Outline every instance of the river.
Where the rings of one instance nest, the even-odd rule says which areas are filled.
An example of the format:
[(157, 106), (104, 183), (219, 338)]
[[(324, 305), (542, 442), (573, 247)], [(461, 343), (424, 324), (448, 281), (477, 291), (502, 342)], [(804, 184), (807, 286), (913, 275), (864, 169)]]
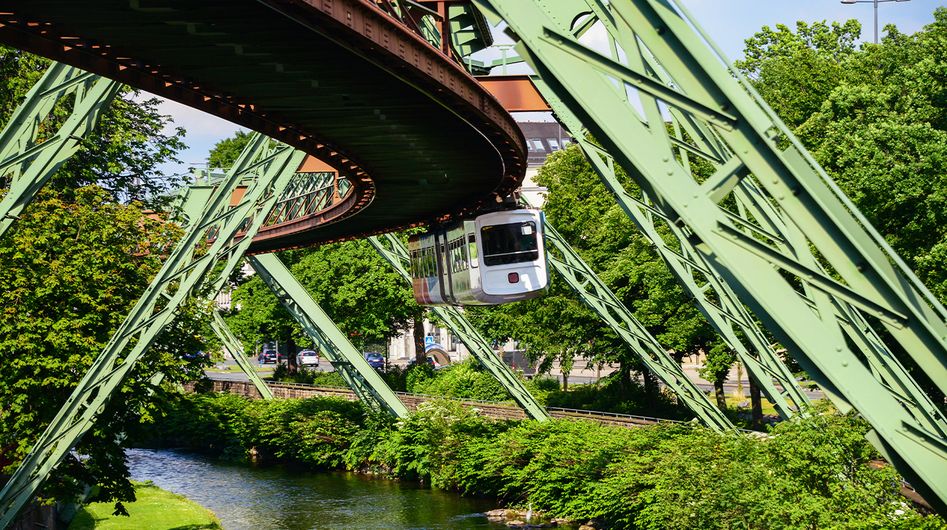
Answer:
[(497, 507), (497, 501), (462, 497), (451, 493), (432, 490), (413, 484), (363, 476), (351, 473), (298, 471), (285, 466), (266, 466), (230, 465), (197, 454), (168, 450), (129, 449), (127, 453), (132, 480), (151, 480), (159, 487), (185, 496), (213, 511), (220, 519), (225, 530), (314, 529), (499, 529), (507, 526), (490, 523), (481, 513)]

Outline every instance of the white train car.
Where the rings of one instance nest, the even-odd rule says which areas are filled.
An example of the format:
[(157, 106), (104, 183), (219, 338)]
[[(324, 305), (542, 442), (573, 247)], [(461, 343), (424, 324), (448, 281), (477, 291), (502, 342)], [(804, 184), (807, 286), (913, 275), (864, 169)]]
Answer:
[(539, 210), (519, 209), (483, 214), (474, 219), (433, 228), (424, 234), (412, 236), (409, 241), (412, 280), (415, 299), (422, 305), (493, 305), (533, 298), (544, 293), (549, 283), (543, 236), (543, 217)]

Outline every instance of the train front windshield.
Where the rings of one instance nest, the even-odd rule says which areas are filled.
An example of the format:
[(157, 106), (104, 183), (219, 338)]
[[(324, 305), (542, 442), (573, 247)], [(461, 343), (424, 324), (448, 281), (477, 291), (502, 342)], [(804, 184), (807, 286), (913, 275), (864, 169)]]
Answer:
[(484, 253), (483, 259), (484, 265), (491, 266), (535, 261), (539, 258), (536, 222), (530, 221), (526, 222), (486, 226), (481, 229), (481, 240)]

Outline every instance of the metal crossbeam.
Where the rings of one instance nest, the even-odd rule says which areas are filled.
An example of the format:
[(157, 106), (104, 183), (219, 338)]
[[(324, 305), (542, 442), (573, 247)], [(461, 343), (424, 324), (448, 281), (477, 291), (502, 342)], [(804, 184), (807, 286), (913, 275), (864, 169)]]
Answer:
[(646, 328), (623, 304), (550, 224), (546, 223), (544, 229), (549, 262), (588, 306), (626, 342), (652, 372), (707, 426), (718, 431), (736, 431), (735, 427), (719, 408), (715, 407), (708, 398), (684, 372), (678, 363)]
[[(947, 390), (947, 313), (741, 76), (733, 70), (677, 2), (670, 0), (527, 0), (519, 2), (473, 1), (505, 22), (520, 41), (519, 51), (547, 86), (629, 174), (666, 219), (682, 227), (698, 253), (802, 365), (822, 379), (839, 408), (854, 407), (872, 424), (874, 444), (938, 510), (947, 510), (947, 429), (939, 410), (885, 349), (863, 357), (881, 342), (859, 344), (851, 332), (876, 317), (914, 362), (943, 391)], [(610, 54), (605, 56), (584, 43), (581, 33), (591, 21), (607, 34)], [(700, 156), (717, 171), (708, 179), (697, 172), (687, 156)], [(876, 334), (863, 328), (855, 336), (876, 340)], [(763, 219), (753, 213), (771, 210)]]
[[(489, 343), (472, 325), (458, 308), (450, 306), (436, 306), (431, 308), (432, 312), (445, 323), (464, 344), (470, 352), (500, 383), (511, 395), (523, 410), (533, 419), (546, 422), (550, 417), (546, 411), (529, 392), (508, 366), (497, 355)], [(410, 285), (412, 281), (408, 271), (409, 265), (408, 251), (402, 242), (393, 234), (385, 234), (383, 243), (379, 237), (370, 237), (369, 241), (372, 245)]]
[[(4, 235), (23, 210), (62, 164), (77, 151), (83, 138), (90, 133), (121, 87), (119, 83), (58, 63), (52, 63), (43, 76), (30, 90), (0, 134), (0, 176), (10, 179), (9, 190), (0, 203), (0, 238)], [(74, 94), (71, 114), (54, 134), (45, 138), (39, 138), (41, 127), (59, 103)]]
[[(185, 235), (171, 253), (160, 271), (90, 368), (66, 403), (40, 437), (27, 457), (0, 493), (0, 527), (9, 526), (55, 466), (66, 456), (101, 413), (112, 393), (116, 392), (159, 333), (173, 318), (178, 307), (204, 284), (211, 270), (217, 275), (209, 282), (216, 293), (230, 275), (254, 235), (290, 180), (292, 170), (299, 166), (304, 154), (287, 147), (269, 149), (267, 138), (256, 134), (225, 179), (218, 185), (203, 213), (191, 222)], [(237, 204), (231, 208), (231, 197), (247, 175), (256, 175)], [(209, 232), (218, 236), (206, 251), (202, 251)], [(243, 237), (238, 240), (234, 238), (241, 229)]]
[(218, 311), (214, 308), (211, 323), (212, 329), (221, 341), (223, 345), (229, 352), (239, 367), (247, 376), (251, 382), (261, 395), (264, 400), (269, 400), (274, 398), (272, 391), (266, 384), (256, 371), (252, 363), (246, 356), (242, 345), (239, 339), (234, 335), (225, 321)]
[(274, 253), (247, 257), (250, 264), (282, 304), (312, 339), (318, 343), (321, 350), (362, 402), (376, 410), (388, 412), (400, 418), (408, 416), (408, 410), (375, 369), (370, 366), (361, 353), (350, 341), (279, 259)]
[[(730, 348), (734, 350), (754, 381), (784, 420), (794, 416), (800, 408), (809, 405), (810, 401), (796, 382), (792, 373), (782, 361), (755, 321), (731, 289), (713, 270), (691, 241), (685, 228), (669, 220), (655, 204), (646, 197), (635, 197), (622, 185), (615, 172), (616, 167), (612, 157), (589, 139), (584, 128), (575, 116), (539, 78), (534, 83), (554, 110), (559, 120), (569, 132), (625, 213), (651, 242), (670, 270), (688, 291), (703, 314)], [(663, 238), (659, 229), (668, 235)], [(668, 240), (673, 237), (673, 248)], [(729, 168), (725, 167), (726, 174), (730, 174)]]

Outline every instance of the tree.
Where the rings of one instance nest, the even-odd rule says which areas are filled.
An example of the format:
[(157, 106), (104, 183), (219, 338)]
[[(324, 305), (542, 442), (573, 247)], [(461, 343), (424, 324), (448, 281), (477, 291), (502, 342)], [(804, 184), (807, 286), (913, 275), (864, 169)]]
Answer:
[(232, 166), (248, 143), (252, 134), (242, 131), (237, 131), (232, 137), (219, 141), (212, 149), (208, 157), (208, 166), (212, 168), (227, 169)]
[[(145, 215), (144, 209), (164, 205), (166, 191), (178, 181), (161, 175), (155, 166), (175, 158), (184, 130), (171, 128), (170, 118), (157, 113), (157, 99), (143, 99), (135, 92), (125, 91), (116, 99), (101, 120), (100, 127), (82, 141), (80, 151), (55, 174), (47, 186), (0, 241), (0, 308), (0, 396), (0, 464), (7, 473), (24, 457), (161, 266), (162, 258), (181, 235), (180, 227)], [(86, 485), (100, 485), (100, 499), (133, 500), (120, 439), (156, 411), (150, 377), (161, 372), (170, 383), (183, 382), (202, 376), (202, 360), (190, 354), (204, 349), (201, 325), (206, 308), (193, 301), (181, 309), (99, 417), (94, 429), (85, 435), (75, 450), (82, 458), (67, 457), (44, 487), (44, 495), (69, 500)], [(8, 47), (0, 47), (0, 119), (6, 120), (43, 73), (50, 61)], [(67, 116), (73, 101), (61, 101), (40, 127), (40, 139), (47, 138)]]
[[(139, 204), (123, 205), (113, 202), (110, 193), (94, 185), (63, 194), (53, 189), (44, 190), (0, 242), (0, 308), (0, 358), (0, 460), (8, 473), (22, 460), (161, 266), (161, 257), (182, 233), (177, 226), (147, 217)], [(75, 450), (86, 459), (67, 458), (47, 483), (46, 494), (68, 500), (85, 485), (101, 485), (100, 499), (133, 500), (120, 435), (134, 430), (141, 420), (155, 412), (150, 376), (162, 372), (170, 382), (184, 382), (202, 375), (200, 366), (203, 361), (190, 355), (203, 348), (200, 323), (206, 309), (193, 302), (180, 312), (172, 325), (164, 331), (99, 417), (94, 429), (85, 435)]]
[[(861, 27), (853, 20), (843, 25), (818, 23), (810, 26), (800, 23), (795, 34), (782, 26), (777, 33), (766, 28), (747, 41), (747, 59), (736, 65), (750, 76), (755, 86), (837, 184), (943, 304), (947, 301), (947, 196), (947, 40), (947, 8), (936, 9), (933, 23), (914, 35), (903, 35), (893, 26), (887, 26), (883, 42), (854, 48)], [(918, 380), (936, 393), (918, 370)]]
[(308, 251), (298, 251), (299, 259), (291, 268), (294, 275), (306, 288), (338, 326), (359, 349), (375, 343), (384, 342), (405, 331), (410, 323), (418, 324), (424, 311), (414, 300), (411, 289), (400, 275), (364, 240), (325, 245)]
[[(183, 184), (183, 177), (161, 174), (159, 166), (167, 162), (177, 162), (176, 153), (183, 148), (184, 129), (172, 127), (171, 118), (158, 112), (159, 98), (142, 98), (141, 93), (126, 87), (114, 100), (101, 118), (97, 127), (82, 140), (79, 150), (51, 180), (48, 185), (67, 194), (79, 187), (95, 184), (108, 191), (112, 200), (125, 201), (138, 200), (154, 210), (166, 206), (171, 197), (167, 192)], [(15, 109), (23, 100), (27, 92), (50, 64), (48, 60), (11, 48), (0, 46), (0, 117), (4, 124)], [(40, 128), (40, 140), (53, 134), (67, 117), (72, 107), (72, 97), (57, 106)]]

